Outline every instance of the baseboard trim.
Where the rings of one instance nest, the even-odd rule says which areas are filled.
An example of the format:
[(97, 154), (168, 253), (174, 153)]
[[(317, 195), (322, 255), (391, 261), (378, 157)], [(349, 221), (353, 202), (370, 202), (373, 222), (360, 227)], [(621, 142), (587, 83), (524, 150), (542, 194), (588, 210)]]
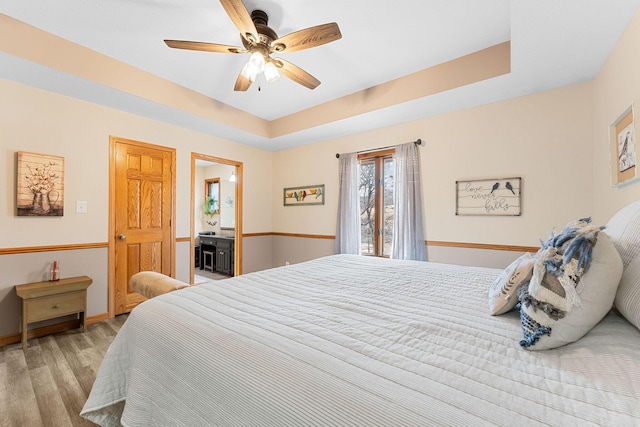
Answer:
[(106, 312), (104, 313), (87, 317), (87, 324), (90, 324), (109, 319), (109, 314)]
[(292, 237), (301, 238), (322, 239), (329, 239), (331, 240), (335, 239), (335, 235), (323, 235), (307, 234), (291, 233), (275, 232), (270, 233), (274, 236)]
[(59, 251), (74, 250), (80, 250), (102, 248), (108, 248), (108, 242), (98, 242), (96, 243), (68, 244), (60, 245), (35, 246), (29, 247), (4, 248), (0, 248), (0, 255), (20, 254)]
[[(537, 252), (540, 247), (513, 245), (489, 244), (462, 242), (456, 242), (444, 241), (428, 240), (424, 242), (428, 246), (451, 247), (458, 248), (505, 251), (520, 252)], [(335, 235), (326, 235), (304, 234), (295, 233), (273, 232), (259, 232), (255, 233), (246, 233), (242, 235), (243, 238), (248, 237), (262, 237), (269, 236), (292, 237), (299, 238), (322, 239), (335, 239)]]
[[(72, 329), (77, 329), (81, 327), (80, 319), (74, 319), (29, 330), (26, 335), (28, 339), (36, 338)], [(21, 342), (21, 332), (16, 333), (0, 337), (0, 347)], [(109, 318), (107, 313), (104, 313), (87, 317), (87, 324), (95, 323)]]
[(250, 237), (260, 237), (271, 236), (292, 237), (300, 238), (323, 239), (335, 239), (335, 235), (325, 235), (305, 234), (295, 233), (273, 232), (259, 232), (255, 233), (246, 233), (242, 235), (243, 238)]
[(540, 247), (526, 246), (510, 245), (488, 244), (461, 242), (433, 241), (429, 240), (425, 242), (427, 246), (431, 246), (450, 247), (472, 249), (492, 250), (522, 252), (537, 252)]

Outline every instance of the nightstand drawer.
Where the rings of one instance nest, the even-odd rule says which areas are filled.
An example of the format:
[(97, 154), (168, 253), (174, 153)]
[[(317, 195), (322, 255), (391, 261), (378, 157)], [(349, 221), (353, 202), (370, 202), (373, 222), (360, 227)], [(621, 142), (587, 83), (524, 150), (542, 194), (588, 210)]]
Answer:
[(26, 303), (27, 307), (26, 322), (35, 322), (85, 311), (86, 299), (86, 291), (81, 291), (64, 294), (48, 296), (30, 300)]

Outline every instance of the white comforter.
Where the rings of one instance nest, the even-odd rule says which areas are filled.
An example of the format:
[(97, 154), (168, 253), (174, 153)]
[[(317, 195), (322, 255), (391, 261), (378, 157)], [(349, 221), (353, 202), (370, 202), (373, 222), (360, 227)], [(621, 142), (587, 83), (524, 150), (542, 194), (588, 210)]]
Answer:
[(82, 415), (102, 425), (149, 426), (441, 426), (538, 425), (575, 426), (599, 425), (616, 426), (640, 425), (640, 332), (614, 312), (579, 342), (556, 350), (529, 352), (518, 347), (521, 332), (517, 311), (496, 318), (488, 315), (487, 287), (499, 275), (499, 270), (339, 255), (179, 290), (144, 302), (131, 313), (105, 357)]

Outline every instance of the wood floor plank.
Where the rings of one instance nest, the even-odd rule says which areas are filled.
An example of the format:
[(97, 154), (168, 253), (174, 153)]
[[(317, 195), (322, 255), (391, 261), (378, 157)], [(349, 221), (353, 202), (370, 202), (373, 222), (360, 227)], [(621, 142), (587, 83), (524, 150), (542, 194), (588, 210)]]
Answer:
[(73, 425), (52, 374), (48, 366), (44, 366), (30, 371), (30, 375), (43, 424), (45, 426), (69, 426)]
[(77, 348), (80, 350), (83, 350), (91, 347), (93, 344), (90, 338), (90, 334), (82, 333), (80, 329), (78, 332), (71, 335), (72, 340)]
[(20, 344), (13, 347), (7, 350), (5, 354), (8, 380), (7, 386), (8, 402), (8, 411), (10, 415), (10, 421), (9, 425), (22, 426), (41, 426), (43, 425), (38, 408), (38, 403), (34, 391), (23, 351)]
[(46, 341), (40, 344), (47, 350), (44, 353), (48, 365), (51, 369), (60, 396), (63, 401), (69, 416), (75, 425), (83, 425), (84, 419), (80, 418), (79, 414), (85, 402), (87, 397), (73, 371), (72, 366), (78, 366), (75, 361), (67, 358), (70, 354), (69, 350), (64, 352), (61, 348), (69, 345), (68, 335), (62, 335), (55, 337), (45, 337)]
[(32, 339), (29, 343), (27, 350), (23, 352), (28, 369), (31, 370), (46, 366), (46, 361), (43, 357), (42, 352), (42, 348), (39, 344), (39, 341), (36, 339)]
[(5, 351), (3, 347), (0, 351), (0, 426), (9, 426), (11, 417), (10, 414), (10, 409), (9, 388), (8, 390), (9, 380), (7, 370), (7, 366), (4, 355)]
[(127, 319), (128, 315), (123, 315), (88, 325), (86, 333), (74, 330), (30, 340), (27, 350), (23, 351), (20, 343), (0, 347), (0, 426), (57, 427), (96, 426), (78, 415), (88, 396), (105, 353), (115, 336)]

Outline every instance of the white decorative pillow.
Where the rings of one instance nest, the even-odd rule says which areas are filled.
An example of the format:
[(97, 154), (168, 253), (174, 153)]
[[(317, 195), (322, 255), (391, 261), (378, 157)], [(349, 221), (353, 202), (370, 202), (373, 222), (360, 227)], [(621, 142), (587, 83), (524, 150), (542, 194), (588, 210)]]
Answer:
[(636, 256), (624, 269), (615, 299), (615, 305), (619, 312), (631, 323), (636, 327), (640, 329), (640, 256)]
[(607, 234), (618, 251), (625, 267), (630, 264), (633, 259), (640, 254), (640, 201), (636, 201), (623, 208), (612, 217), (607, 224), (605, 229)]
[(619, 312), (633, 325), (640, 329), (640, 201), (636, 201), (623, 208), (611, 218), (607, 225), (606, 231), (621, 257), (624, 267), (623, 273), (615, 299), (615, 305)]
[(509, 266), (505, 268), (498, 278), (494, 281), (489, 290), (489, 307), (491, 315), (498, 315), (503, 314), (511, 310), (517, 305), (518, 301), (517, 292), (521, 286), (528, 283), (532, 275), (535, 260), (530, 253), (526, 253), (512, 262)]
[[(550, 298), (546, 298), (546, 302), (536, 302), (537, 306), (529, 304), (522, 290), (519, 296), (522, 303), (521, 316), (524, 338), (519, 344), (524, 348), (531, 350), (551, 349), (577, 341), (599, 323), (612, 307), (623, 269), (620, 255), (605, 233), (597, 232), (597, 240), (592, 250), (591, 259), (588, 270), (579, 278), (573, 295), (566, 294), (572, 301), (563, 306)], [(534, 276), (531, 280), (528, 289), (535, 285), (537, 270), (547, 268), (544, 264), (537, 264), (534, 268)], [(575, 264), (568, 267), (569, 274), (563, 275), (568, 279), (576, 271), (575, 258), (568, 264)], [(552, 287), (559, 288), (562, 278), (553, 278), (557, 281), (550, 280)]]

